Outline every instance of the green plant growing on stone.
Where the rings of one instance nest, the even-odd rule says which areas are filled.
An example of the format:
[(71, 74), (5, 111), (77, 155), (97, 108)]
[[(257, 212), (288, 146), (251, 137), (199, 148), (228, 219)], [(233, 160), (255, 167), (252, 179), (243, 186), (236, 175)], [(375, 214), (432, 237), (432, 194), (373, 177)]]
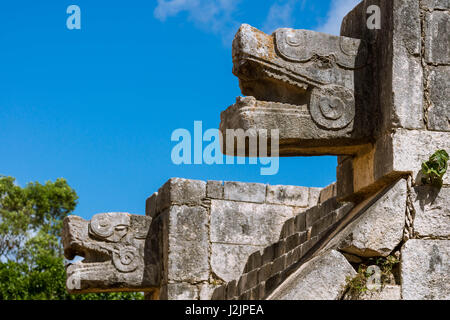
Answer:
[(391, 255), (385, 258), (378, 258), (376, 261), (376, 265), (380, 267), (381, 271), (381, 281), (382, 285), (384, 285), (390, 283), (393, 277), (393, 268), (399, 263), (399, 259), (394, 256)]
[(357, 276), (353, 277), (347, 276), (346, 280), (347, 284), (348, 293), (352, 296), (357, 296), (367, 291), (368, 290), (367, 285), (367, 279), (371, 276), (371, 272), (367, 272), (367, 266), (363, 264), (360, 264), (358, 268)]
[(426, 176), (422, 178), (422, 183), (425, 184), (432, 185), (437, 187), (441, 187), (443, 183), (443, 177), (446, 172), (448, 168), (448, 164), (449, 156), (445, 150), (441, 149), (436, 151), (433, 155), (431, 155), (428, 161), (422, 163), (421, 173)]
[(385, 258), (384, 257), (374, 258), (369, 258), (367, 262), (359, 265), (357, 275), (353, 277), (348, 276), (346, 279), (347, 283), (347, 293), (353, 297), (357, 297), (369, 290), (367, 286), (367, 282), (370, 276), (374, 273), (367, 269), (371, 265), (375, 265), (379, 267), (381, 271), (380, 278), (381, 285), (383, 286), (392, 282), (393, 276), (393, 269), (399, 262), (398, 258), (392, 255)]

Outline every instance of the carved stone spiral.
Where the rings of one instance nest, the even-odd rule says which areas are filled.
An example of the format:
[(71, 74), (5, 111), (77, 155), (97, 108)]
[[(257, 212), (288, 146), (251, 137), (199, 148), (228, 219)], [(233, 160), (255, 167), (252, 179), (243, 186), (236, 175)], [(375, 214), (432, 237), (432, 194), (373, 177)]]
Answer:
[(318, 125), (327, 129), (335, 130), (344, 128), (352, 122), (355, 116), (355, 105), (353, 93), (351, 90), (340, 86), (329, 85), (324, 87), (314, 88), (311, 95), (310, 110), (311, 117)]
[(135, 270), (138, 266), (139, 262), (137, 249), (134, 247), (128, 246), (119, 249), (118, 252), (113, 252), (112, 260), (114, 265), (119, 271), (124, 272), (131, 272)]
[(93, 232), (98, 236), (105, 238), (109, 237), (113, 232), (113, 225), (112, 221), (109, 216), (105, 215), (94, 215), (92, 219), (91, 220), (90, 227)]
[(116, 212), (111, 213), (103, 213), (94, 215), (91, 220), (90, 225), (90, 231), (96, 236), (105, 239), (112, 237), (117, 226), (130, 226), (130, 215), (126, 213)]

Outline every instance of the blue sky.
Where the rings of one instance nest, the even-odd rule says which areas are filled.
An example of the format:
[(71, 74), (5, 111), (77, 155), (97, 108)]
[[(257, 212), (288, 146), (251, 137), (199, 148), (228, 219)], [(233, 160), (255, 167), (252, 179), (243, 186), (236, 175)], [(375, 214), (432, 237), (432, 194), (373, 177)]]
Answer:
[[(240, 94), (237, 78), (232, 75), (231, 40), (240, 23), (248, 23), (269, 33), (278, 27), (309, 29), (338, 34), (341, 18), (359, 1), (355, 0), (287, 0), (283, 1), (237, 0), (106, 1), (100, 0), (44, 1), (16, 0), (2, 3), (0, 14), (0, 62), (0, 174), (14, 176), (21, 186), (32, 180), (43, 182), (64, 176), (79, 195), (79, 204), (74, 214), (89, 218), (98, 212), (121, 211), (144, 214), (145, 199), (171, 177), (241, 181), (324, 187), (335, 180), (336, 157), (281, 158), (278, 175), (260, 176), (260, 165), (174, 165), (171, 160), (171, 151), (176, 143), (170, 140), (171, 134), (177, 127), (193, 131), (194, 120), (202, 121), (204, 130), (219, 127), (220, 112), (233, 103)], [(66, 29), (67, 7), (76, 3), (81, 9), (81, 30)]]

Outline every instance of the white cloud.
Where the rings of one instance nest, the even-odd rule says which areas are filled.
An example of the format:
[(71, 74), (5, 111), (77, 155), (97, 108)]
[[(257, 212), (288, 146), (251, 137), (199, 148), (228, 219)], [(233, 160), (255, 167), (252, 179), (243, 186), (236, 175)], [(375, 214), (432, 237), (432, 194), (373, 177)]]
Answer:
[(331, 6), (329, 11), (327, 15), (327, 19), (326, 22), (316, 28), (316, 31), (337, 35), (341, 34), (340, 33), (340, 28), (342, 21), (346, 14), (352, 10), (361, 0), (332, 0)]
[[(236, 13), (238, 13), (238, 4), (244, 0), (157, 0), (157, 5), (154, 11), (154, 17), (163, 22), (172, 17), (174, 17), (181, 13), (187, 13), (187, 19), (195, 24), (200, 28), (204, 30), (221, 36), (224, 44), (230, 45), (233, 37), (239, 26), (240, 22), (236, 18)], [(306, 0), (277, 0), (272, 5), (269, 10), (265, 21), (262, 25), (262, 30), (269, 33), (280, 27), (294, 27), (295, 21), (294, 13), (297, 5), (305, 6)], [(340, 27), (343, 17), (361, 1), (359, 0), (331, 0), (331, 5), (325, 22), (316, 28), (317, 31), (338, 35), (340, 31)]]
[(267, 33), (272, 33), (275, 29), (283, 27), (292, 27), (294, 22), (293, 14), (295, 5), (299, 0), (286, 0), (282, 1), (278, 1), (271, 6), (268, 13), (265, 23), (263, 25), (263, 30)]
[(233, 15), (240, 0), (158, 0), (158, 4), (154, 11), (154, 17), (161, 21), (165, 21), (167, 18), (175, 16), (182, 12), (187, 12), (189, 20), (195, 23), (201, 28), (206, 29), (221, 35), (224, 41), (229, 41), (237, 30), (239, 23), (233, 19)]

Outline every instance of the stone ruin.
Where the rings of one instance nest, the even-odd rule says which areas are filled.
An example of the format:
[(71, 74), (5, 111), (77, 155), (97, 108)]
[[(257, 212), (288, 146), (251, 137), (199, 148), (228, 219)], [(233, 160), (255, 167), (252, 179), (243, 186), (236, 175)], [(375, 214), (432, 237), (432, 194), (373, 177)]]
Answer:
[[(364, 0), (343, 18), (340, 37), (306, 30), (279, 29), (268, 35), (248, 25), (241, 26), (233, 42), (233, 72), (238, 78), (244, 96), (222, 113), (220, 128), (225, 135), (226, 129), (279, 129), (279, 156), (338, 155), (337, 182), (323, 189), (253, 183), (171, 179), (146, 201), (146, 216), (123, 213), (95, 214), (90, 222), (72, 215), (64, 220), (63, 241), (66, 257), (83, 256), (84, 260), (67, 266), (67, 289), (72, 293), (127, 291), (145, 292), (149, 299), (450, 299), (450, 182), (448, 174), (444, 176), (442, 188), (421, 184), (421, 164), (438, 149), (450, 150), (450, 1), (444, 0)], [(358, 266), (385, 257), (393, 257), (401, 261), (393, 267), (391, 277), (376, 290), (350, 294), (349, 285), (358, 275)], [(377, 5), (381, 10), (381, 29), (367, 29), (367, 7)]]

